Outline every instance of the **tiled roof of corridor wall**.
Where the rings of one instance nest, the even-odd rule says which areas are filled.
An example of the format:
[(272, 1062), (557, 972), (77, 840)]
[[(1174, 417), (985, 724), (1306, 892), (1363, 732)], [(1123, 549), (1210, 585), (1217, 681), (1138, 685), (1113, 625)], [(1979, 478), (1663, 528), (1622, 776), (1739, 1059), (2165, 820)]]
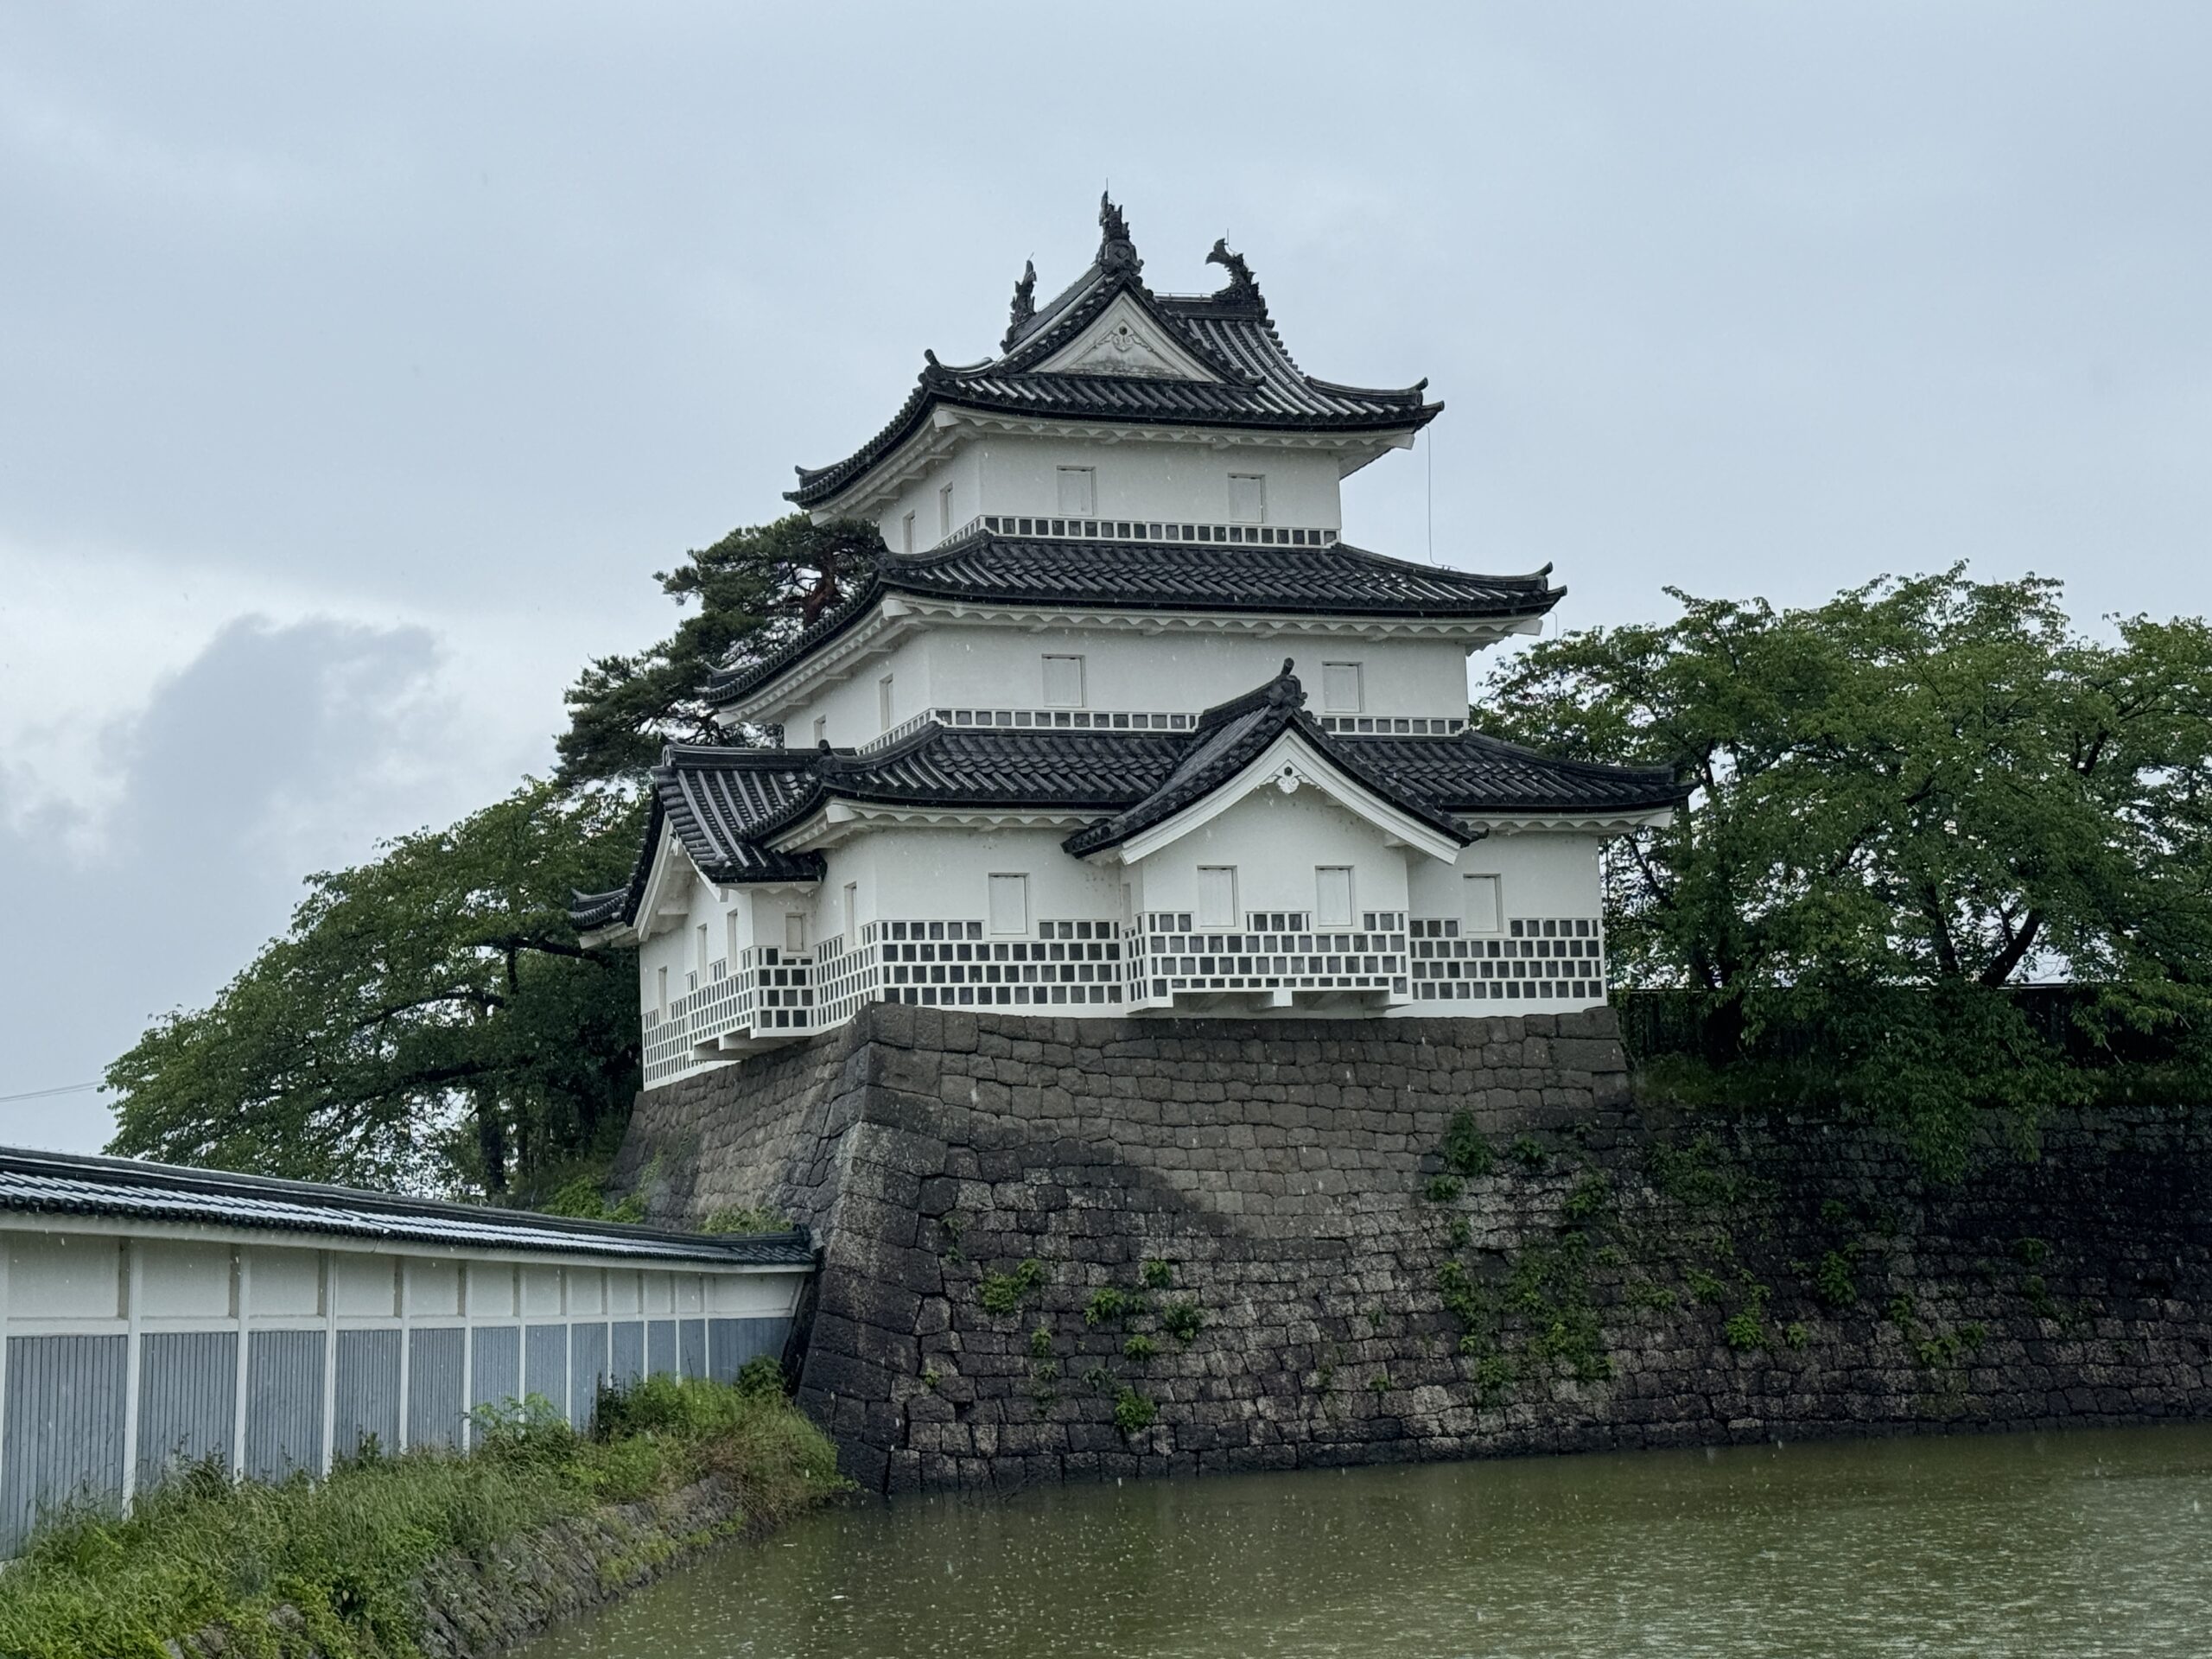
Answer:
[(806, 1232), (740, 1235), (686, 1234), (309, 1183), (111, 1158), (0, 1147), (0, 1212), (94, 1217), (364, 1238), (391, 1244), (597, 1255), (616, 1260), (735, 1267), (807, 1267), (814, 1255)]

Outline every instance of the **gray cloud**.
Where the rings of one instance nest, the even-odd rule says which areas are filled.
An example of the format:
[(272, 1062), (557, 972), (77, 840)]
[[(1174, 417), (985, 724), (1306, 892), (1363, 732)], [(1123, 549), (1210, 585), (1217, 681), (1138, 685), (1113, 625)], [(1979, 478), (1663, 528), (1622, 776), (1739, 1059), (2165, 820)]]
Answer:
[[(427, 632), (314, 621), (278, 628), (250, 618), (226, 628), (188, 668), (162, 683), (149, 707), (114, 726), (88, 764), (116, 769), (122, 790), (93, 835), (73, 836), (60, 808), (34, 810), (0, 833), (0, 889), (11, 894), (10, 932), (35, 944), (0, 958), (0, 1001), (11, 1011), (1, 1093), (91, 1079), (160, 1011), (202, 1003), (287, 920), (305, 872), (365, 858), (377, 839), (454, 809), (451, 781), (423, 772), (414, 751), (445, 714), (424, 695), (437, 650)], [(0, 1141), (92, 1148), (109, 1133), (106, 1109), (90, 1096), (0, 1106)]]

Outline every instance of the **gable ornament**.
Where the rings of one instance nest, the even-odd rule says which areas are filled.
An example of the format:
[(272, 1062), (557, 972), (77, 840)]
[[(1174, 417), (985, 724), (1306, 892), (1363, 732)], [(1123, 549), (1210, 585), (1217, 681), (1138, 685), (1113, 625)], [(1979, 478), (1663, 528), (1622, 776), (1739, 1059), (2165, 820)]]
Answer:
[(1010, 308), (1009, 324), (1001, 343), (1001, 351), (1010, 350), (1020, 334), (1035, 316), (1034, 291), (1037, 278), (1033, 260), (1026, 260), (1024, 273), (1015, 284)]
[(1143, 264), (1134, 245), (1122, 211), (1106, 193), (1102, 192), (1099, 221), (1103, 238), (1096, 260), (1100, 269), (1108, 273), (1139, 276)]

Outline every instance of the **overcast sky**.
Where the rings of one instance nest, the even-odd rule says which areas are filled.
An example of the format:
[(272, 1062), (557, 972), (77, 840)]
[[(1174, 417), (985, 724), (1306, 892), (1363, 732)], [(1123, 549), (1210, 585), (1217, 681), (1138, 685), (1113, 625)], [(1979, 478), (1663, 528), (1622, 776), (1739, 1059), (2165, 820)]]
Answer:
[[(1122, 202), (1155, 287), (1211, 289), (1203, 254), (1219, 233), (1249, 257), (1292, 351), (1318, 376), (1387, 386), (1427, 376), (1448, 408), (1419, 451), (1378, 462), (1347, 488), (1347, 537), (1388, 551), (1503, 571), (1556, 563), (1567, 628), (1667, 614), (1663, 586), (1803, 602), (1876, 575), (1970, 560), (1978, 575), (2063, 576), (2076, 613), (2212, 611), (2212, 6), (1970, 3), (939, 6), (75, 6), (0, 0), (0, 1095), (91, 1081), (156, 1010), (203, 1003), (286, 918), (305, 872), (360, 860), (379, 837), (454, 817), (548, 765), (562, 689), (588, 655), (648, 643), (673, 620), (650, 574), (736, 524), (775, 516), (792, 465), (837, 460), (887, 419), (929, 348), (960, 362), (994, 347), (1024, 257), (1052, 292), (1089, 258), (1102, 183)], [(0, 1103), (0, 1141), (91, 1149), (109, 1132), (98, 1096)]]

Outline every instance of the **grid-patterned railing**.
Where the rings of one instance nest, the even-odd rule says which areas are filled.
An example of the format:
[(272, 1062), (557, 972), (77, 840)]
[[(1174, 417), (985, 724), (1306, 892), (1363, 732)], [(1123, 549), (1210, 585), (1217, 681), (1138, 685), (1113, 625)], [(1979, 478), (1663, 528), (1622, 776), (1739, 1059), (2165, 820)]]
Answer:
[(1470, 935), (1458, 920), (1363, 911), (1352, 925), (1314, 924), (1311, 912), (1248, 912), (1241, 929), (1202, 928), (1190, 912), (1145, 912), (1132, 930), (1109, 919), (1044, 920), (1025, 937), (991, 936), (982, 920), (889, 919), (861, 925), (856, 945), (840, 933), (804, 955), (766, 947), (742, 951), (735, 971), (717, 961), (704, 984), (645, 1018), (645, 1083), (656, 1085), (721, 1058), (725, 1037), (775, 1043), (836, 1027), (875, 1000), (935, 1007), (1124, 1011), (1172, 1008), (1182, 1001), (1224, 994), (1362, 994), (1387, 1006), (1501, 1001), (1592, 1004), (1605, 999), (1603, 928), (1593, 918), (1513, 918), (1498, 935)]
[(881, 1000), (938, 1007), (1119, 1007), (1124, 1005), (1123, 943), (1120, 924), (1104, 920), (1048, 920), (1039, 923), (1033, 938), (988, 937), (981, 921), (889, 920), (866, 925), (868, 946), (878, 953)]
[(1468, 935), (1457, 918), (1414, 918), (1411, 925), (1414, 1001), (1565, 1001), (1586, 1005), (1603, 1001), (1606, 994), (1602, 922), (1588, 918), (1513, 918), (1500, 934)]
[(1306, 922), (1306, 912), (1251, 913), (1243, 930), (1195, 928), (1191, 912), (1158, 912), (1142, 915), (1135, 949), (1141, 959), (1132, 963), (1130, 978), (1147, 1006), (1172, 1006), (1178, 997), (1238, 992), (1379, 993), (1388, 1001), (1407, 1001), (1409, 983), (1407, 923), (1403, 912), (1361, 912), (1358, 926), (1272, 929), (1250, 925), (1280, 920)]
[(984, 515), (969, 521), (945, 540), (950, 541), (980, 528), (990, 533), (1047, 538), (1185, 543), (1319, 547), (1335, 544), (1340, 533), (1335, 528), (1176, 522), (1039, 516)]

